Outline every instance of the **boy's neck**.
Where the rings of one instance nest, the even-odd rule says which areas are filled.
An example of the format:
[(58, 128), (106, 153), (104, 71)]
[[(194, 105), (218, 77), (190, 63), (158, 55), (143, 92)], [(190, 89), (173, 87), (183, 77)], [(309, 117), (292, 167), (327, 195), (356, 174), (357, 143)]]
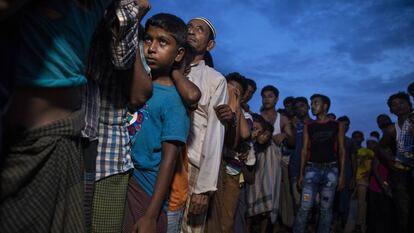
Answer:
[(330, 119), (328, 118), (326, 113), (321, 113), (316, 116), (317, 121), (324, 122), (328, 121)]
[(174, 83), (169, 74), (171, 72), (152, 72), (152, 79), (154, 83), (156, 83), (167, 86), (171, 86), (175, 84)]
[(269, 108), (267, 109), (262, 109), (262, 113), (268, 114), (275, 113), (277, 112), (275, 108)]

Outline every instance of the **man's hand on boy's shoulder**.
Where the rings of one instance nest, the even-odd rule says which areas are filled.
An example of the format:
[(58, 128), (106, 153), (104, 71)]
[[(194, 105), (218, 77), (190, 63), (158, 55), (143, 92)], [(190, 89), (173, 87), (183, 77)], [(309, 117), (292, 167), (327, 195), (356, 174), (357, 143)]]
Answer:
[(148, 0), (136, 0), (138, 7), (138, 13), (137, 17), (138, 21), (141, 21), (151, 8), (151, 6)]
[(217, 117), (223, 124), (226, 124), (231, 125), (235, 120), (235, 115), (233, 111), (231, 109), (229, 105), (225, 104), (224, 104), (222, 105), (221, 105), (214, 107)]

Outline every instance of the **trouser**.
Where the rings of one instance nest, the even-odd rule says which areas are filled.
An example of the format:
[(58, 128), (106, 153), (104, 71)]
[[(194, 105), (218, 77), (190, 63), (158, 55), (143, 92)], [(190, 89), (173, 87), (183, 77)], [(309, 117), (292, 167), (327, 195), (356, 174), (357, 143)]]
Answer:
[(413, 211), (414, 201), (414, 196), (413, 187), (414, 185), (413, 178), (410, 170), (406, 171), (402, 170), (390, 169), (390, 183), (392, 191), (393, 197), (393, 201), (396, 213), (397, 233), (406, 233), (410, 232), (410, 222), (412, 222), (410, 215)]
[(210, 203), (210, 207), (208, 212), (205, 232), (210, 233), (230, 233), (234, 232), (234, 223), (240, 192), (240, 184), (239, 182), (240, 174), (236, 175), (230, 175), (226, 173), (225, 165), (223, 163), (220, 170), (218, 180), (218, 189), (213, 196)]
[(392, 199), (381, 192), (375, 192), (371, 190), (368, 190), (368, 206), (367, 223), (368, 227), (367, 230), (368, 233), (386, 233), (393, 232), (393, 224), (395, 223), (393, 217), (393, 208)]
[(300, 205), (301, 198), (301, 194), (298, 189), (297, 186), (297, 177), (290, 177), (290, 178), (292, 197), (294, 205), (294, 212), (296, 217), (296, 215)]
[(280, 204), (279, 213), (283, 224), (289, 227), (292, 227), (294, 222), (294, 206), (292, 194), (290, 186), (289, 176), (288, 169), (288, 161), (290, 160), (282, 159), (281, 163), (282, 173), (281, 185), (280, 198)]
[(168, 210), (167, 215), (168, 224), (167, 229), (167, 233), (179, 233), (181, 229), (181, 225), (184, 211), (184, 207), (180, 208), (180, 209), (172, 211), (173, 210)]
[(365, 226), (366, 222), (367, 206), (367, 200), (366, 202), (367, 195), (367, 191), (368, 185), (367, 181), (358, 181), (357, 186), (357, 207), (358, 205), (357, 219), (356, 224), (360, 226)]
[(308, 215), (314, 204), (317, 193), (320, 192), (320, 214), (318, 228), (319, 233), (329, 233), (332, 217), (332, 207), (336, 188), (338, 180), (338, 169), (336, 165), (330, 166), (319, 166), (316, 164), (308, 164), (305, 169), (303, 183), (301, 199), (301, 204), (297, 215), (295, 221), (293, 232), (297, 233), (301, 233), (305, 232)]

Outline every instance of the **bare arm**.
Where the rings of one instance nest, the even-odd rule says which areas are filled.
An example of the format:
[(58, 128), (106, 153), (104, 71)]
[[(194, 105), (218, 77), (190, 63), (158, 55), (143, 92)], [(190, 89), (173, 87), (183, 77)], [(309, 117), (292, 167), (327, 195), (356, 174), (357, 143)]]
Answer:
[(307, 149), (309, 145), (308, 124), (307, 126), (305, 123), (303, 131), (303, 144), (301, 152), (301, 156), (300, 171), (298, 182), (299, 189), (301, 189), (303, 180), (305, 166), (307, 162)]
[(294, 147), (295, 145), (295, 139), (294, 128), (291, 122), (286, 116), (282, 116), (281, 121), (282, 119), (282, 133), (283, 131), (286, 135), (287, 144), (291, 147)]
[(338, 186), (337, 190), (341, 190), (344, 188), (345, 184), (344, 176), (345, 162), (345, 148), (344, 144), (345, 134), (344, 125), (340, 123), (339, 126), (338, 138), (339, 154), (339, 170), (340, 174), (339, 175)]
[(171, 76), (177, 90), (186, 106), (190, 108), (190, 109), (194, 109), (197, 108), (198, 101), (200, 100), (201, 96), (201, 92), (197, 86), (186, 77), (183, 75), (184, 71), (182, 69), (182, 71), (178, 69), (174, 69)]
[(159, 170), (155, 185), (153, 194), (151, 200), (147, 209), (143, 217), (138, 220), (137, 225), (137, 232), (141, 232), (156, 233), (156, 225), (157, 219), (161, 210), (164, 199), (165, 199), (171, 184), (177, 158), (180, 146), (180, 143), (175, 141), (163, 141), (162, 144), (162, 156)]
[(129, 97), (130, 99), (129, 108), (134, 110), (144, 105), (145, 103), (150, 97), (152, 93), (152, 81), (145, 69), (142, 62), (141, 57), (141, 53), (140, 49), (137, 49), (132, 79), (130, 83), (130, 93)]

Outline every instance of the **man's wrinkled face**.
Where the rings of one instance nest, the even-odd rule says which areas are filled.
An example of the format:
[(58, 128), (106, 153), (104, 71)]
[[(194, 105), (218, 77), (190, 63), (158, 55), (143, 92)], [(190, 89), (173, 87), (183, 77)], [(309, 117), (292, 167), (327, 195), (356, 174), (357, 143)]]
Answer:
[(193, 19), (188, 23), (187, 28), (187, 40), (188, 42), (194, 49), (198, 54), (203, 53), (206, 51), (210, 51), (212, 49), (209, 44), (211, 36), (210, 35), (211, 31), (207, 24), (203, 21), (198, 19)]

